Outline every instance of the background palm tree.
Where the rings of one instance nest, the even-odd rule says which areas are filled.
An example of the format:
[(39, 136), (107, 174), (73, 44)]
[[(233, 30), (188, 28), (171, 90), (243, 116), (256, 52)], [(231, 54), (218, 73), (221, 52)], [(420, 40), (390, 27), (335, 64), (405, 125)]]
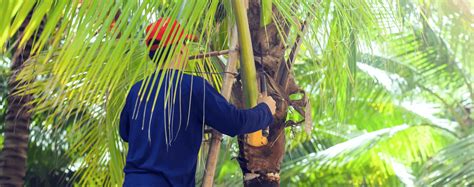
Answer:
[[(16, 40), (11, 47), (14, 51), (12, 64), (10, 69), (11, 74), (8, 81), (8, 94), (7, 98), (8, 106), (6, 113), (5, 119), (3, 148), (0, 154), (0, 185), (11, 186), (23, 186), (24, 182), (23, 178), (25, 177), (27, 169), (27, 158), (29, 135), (29, 125), (31, 118), (31, 107), (30, 103), (32, 99), (32, 94), (17, 94), (20, 92), (19, 88), (25, 84), (18, 80), (18, 75), (24, 66), (25, 62), (30, 56), (33, 46), (34, 38), (27, 39), (26, 42), (21, 43), (18, 41), (24, 41), (23, 37), (26, 35), (25, 31), (32, 18), (32, 12), (29, 12), (20, 26), (17, 35), (14, 39)], [(36, 33), (39, 37), (43, 29), (43, 20), (40, 20), (41, 23), (38, 27)]]
[[(416, 1), (382, 2), (341, 0), (301, 1), (273, 0), (271, 29), (261, 29), (258, 17), (263, 12), (257, 1), (250, 1), (248, 13), (256, 61), (273, 62), (266, 70), (270, 74), (283, 57), (289, 58), (291, 49), (301, 36), (301, 46), (291, 69), (296, 81), (306, 92), (311, 104), (313, 121), (306, 121), (311, 126), (298, 126), (306, 116), (299, 114), (302, 108), (292, 107), (288, 110), (281, 110), (280, 127), (284, 125), (292, 128), (273, 128), (271, 134), (277, 129), (288, 137), (274, 148), (286, 148), (281, 177), (282, 184), (349, 184), (353, 185), (446, 184), (450, 185), (471, 184), (472, 171), (462, 163), (473, 163), (472, 159), (454, 160), (454, 155), (468, 152), (472, 138), (472, 63), (472, 32), (473, 16), (468, 7), (473, 7), (468, 1)], [(172, 17), (177, 19), (191, 32), (200, 33), (200, 43), (193, 48), (195, 53), (226, 49), (228, 45), (227, 25), (231, 24), (235, 14), (229, 1), (146, 1), (115, 1), (109, 4), (98, 1), (77, 2), (55, 1), (4, 1), (0, 7), (5, 14), (0, 20), (0, 41), (2, 45), (16, 33), (30, 10), (34, 12), (31, 22), (25, 29), (23, 44), (35, 34), (44, 16), (46, 20), (42, 35), (37, 35), (31, 51), (35, 55), (19, 75), (25, 86), (20, 89), (27, 94), (34, 94), (35, 113), (45, 113), (49, 122), (39, 126), (44, 128), (65, 129), (64, 134), (68, 146), (65, 154), (71, 158), (69, 166), (75, 173), (74, 181), (79, 184), (104, 185), (121, 184), (123, 177), (122, 171), (127, 145), (120, 141), (117, 132), (117, 120), (125, 94), (133, 83), (153, 72), (153, 64), (149, 63), (143, 43), (143, 27), (158, 17)], [(239, 153), (236, 141), (225, 137), (218, 165), (216, 184), (228, 185), (242, 182), (237, 162), (229, 159)], [(222, 75), (198, 72), (222, 72), (226, 59), (221, 57), (192, 61), (189, 71), (205, 76), (219, 89)], [(279, 47), (279, 56), (265, 50), (265, 41)], [(286, 101), (303, 99), (305, 95), (295, 92)], [(269, 158), (278, 162), (283, 154), (282, 150)], [(199, 159), (205, 160), (205, 142)], [(200, 164), (198, 175), (204, 170)], [(420, 111), (430, 109), (430, 113)], [(270, 135), (270, 140), (278, 139)], [(254, 159), (262, 155), (247, 158)]]

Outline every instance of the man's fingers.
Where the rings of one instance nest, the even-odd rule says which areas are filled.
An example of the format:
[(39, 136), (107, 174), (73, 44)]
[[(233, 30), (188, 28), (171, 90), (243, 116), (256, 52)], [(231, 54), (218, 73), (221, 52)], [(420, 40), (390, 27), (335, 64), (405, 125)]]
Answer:
[(262, 95), (260, 92), (259, 95), (258, 103), (264, 103), (270, 108), (272, 115), (274, 115), (276, 111), (276, 103), (274, 99), (270, 96)]

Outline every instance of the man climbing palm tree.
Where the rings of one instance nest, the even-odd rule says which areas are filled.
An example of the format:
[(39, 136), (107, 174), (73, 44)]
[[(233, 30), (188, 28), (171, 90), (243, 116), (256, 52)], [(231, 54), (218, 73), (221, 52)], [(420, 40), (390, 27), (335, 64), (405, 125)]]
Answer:
[[(125, 174), (124, 186), (195, 186), (195, 175), (198, 152), (201, 144), (204, 123), (221, 132), (230, 136), (234, 136), (253, 132), (265, 128), (272, 123), (275, 110), (275, 101), (270, 97), (261, 97), (258, 105), (251, 109), (241, 110), (229, 103), (203, 78), (182, 73), (181, 69), (185, 66), (188, 52), (187, 46), (184, 44), (176, 55), (170, 56), (173, 45), (182, 39), (191, 40), (196, 37), (183, 34), (183, 30), (178, 22), (167, 19), (160, 19), (147, 27), (147, 44), (150, 49), (149, 56), (157, 62), (170, 60), (166, 65), (158, 65), (163, 69), (152, 75), (148, 84), (141, 81), (135, 84), (130, 90), (120, 117), (120, 135), (124, 141), (129, 143), (128, 153), (124, 170)], [(158, 84), (160, 77), (164, 77), (163, 84)], [(143, 94), (145, 99), (139, 99)], [(172, 31), (167, 31), (168, 26)], [(146, 101), (147, 96), (150, 100)]]

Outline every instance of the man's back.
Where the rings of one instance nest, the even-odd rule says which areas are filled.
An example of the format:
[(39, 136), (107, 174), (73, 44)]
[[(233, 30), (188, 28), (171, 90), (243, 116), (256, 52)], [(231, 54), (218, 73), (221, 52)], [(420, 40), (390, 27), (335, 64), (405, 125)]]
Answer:
[[(201, 144), (204, 124), (209, 125), (225, 134), (232, 136), (251, 132), (267, 127), (272, 121), (272, 115), (267, 105), (261, 104), (250, 110), (239, 110), (229, 103), (213, 88), (202, 78), (181, 73), (175, 70), (170, 70), (165, 76), (159, 92), (157, 90), (160, 73), (157, 73), (158, 77), (155, 84), (149, 83), (143, 101), (139, 101), (141, 96), (140, 92), (142, 80), (133, 86), (127, 98), (126, 103), (121, 115), (120, 126), (120, 136), (129, 143), (129, 150), (124, 170), (126, 174), (124, 186), (150, 185), (169, 186), (194, 186), (194, 178), (198, 152)], [(167, 82), (173, 77), (172, 83)], [(145, 101), (148, 96), (150, 101)]]

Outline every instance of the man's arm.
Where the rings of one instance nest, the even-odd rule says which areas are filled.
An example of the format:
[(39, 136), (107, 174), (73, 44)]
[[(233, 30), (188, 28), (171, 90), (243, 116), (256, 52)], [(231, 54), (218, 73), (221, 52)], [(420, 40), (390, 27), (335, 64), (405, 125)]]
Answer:
[(194, 78), (200, 80), (195, 82), (198, 84), (193, 87), (197, 90), (193, 91), (194, 97), (197, 101), (199, 110), (203, 119), (206, 124), (223, 133), (232, 136), (254, 132), (265, 128), (273, 122), (272, 110), (269, 108), (274, 106), (269, 106), (264, 103), (260, 103), (252, 109), (239, 109), (231, 104), (206, 81), (201, 78)]

